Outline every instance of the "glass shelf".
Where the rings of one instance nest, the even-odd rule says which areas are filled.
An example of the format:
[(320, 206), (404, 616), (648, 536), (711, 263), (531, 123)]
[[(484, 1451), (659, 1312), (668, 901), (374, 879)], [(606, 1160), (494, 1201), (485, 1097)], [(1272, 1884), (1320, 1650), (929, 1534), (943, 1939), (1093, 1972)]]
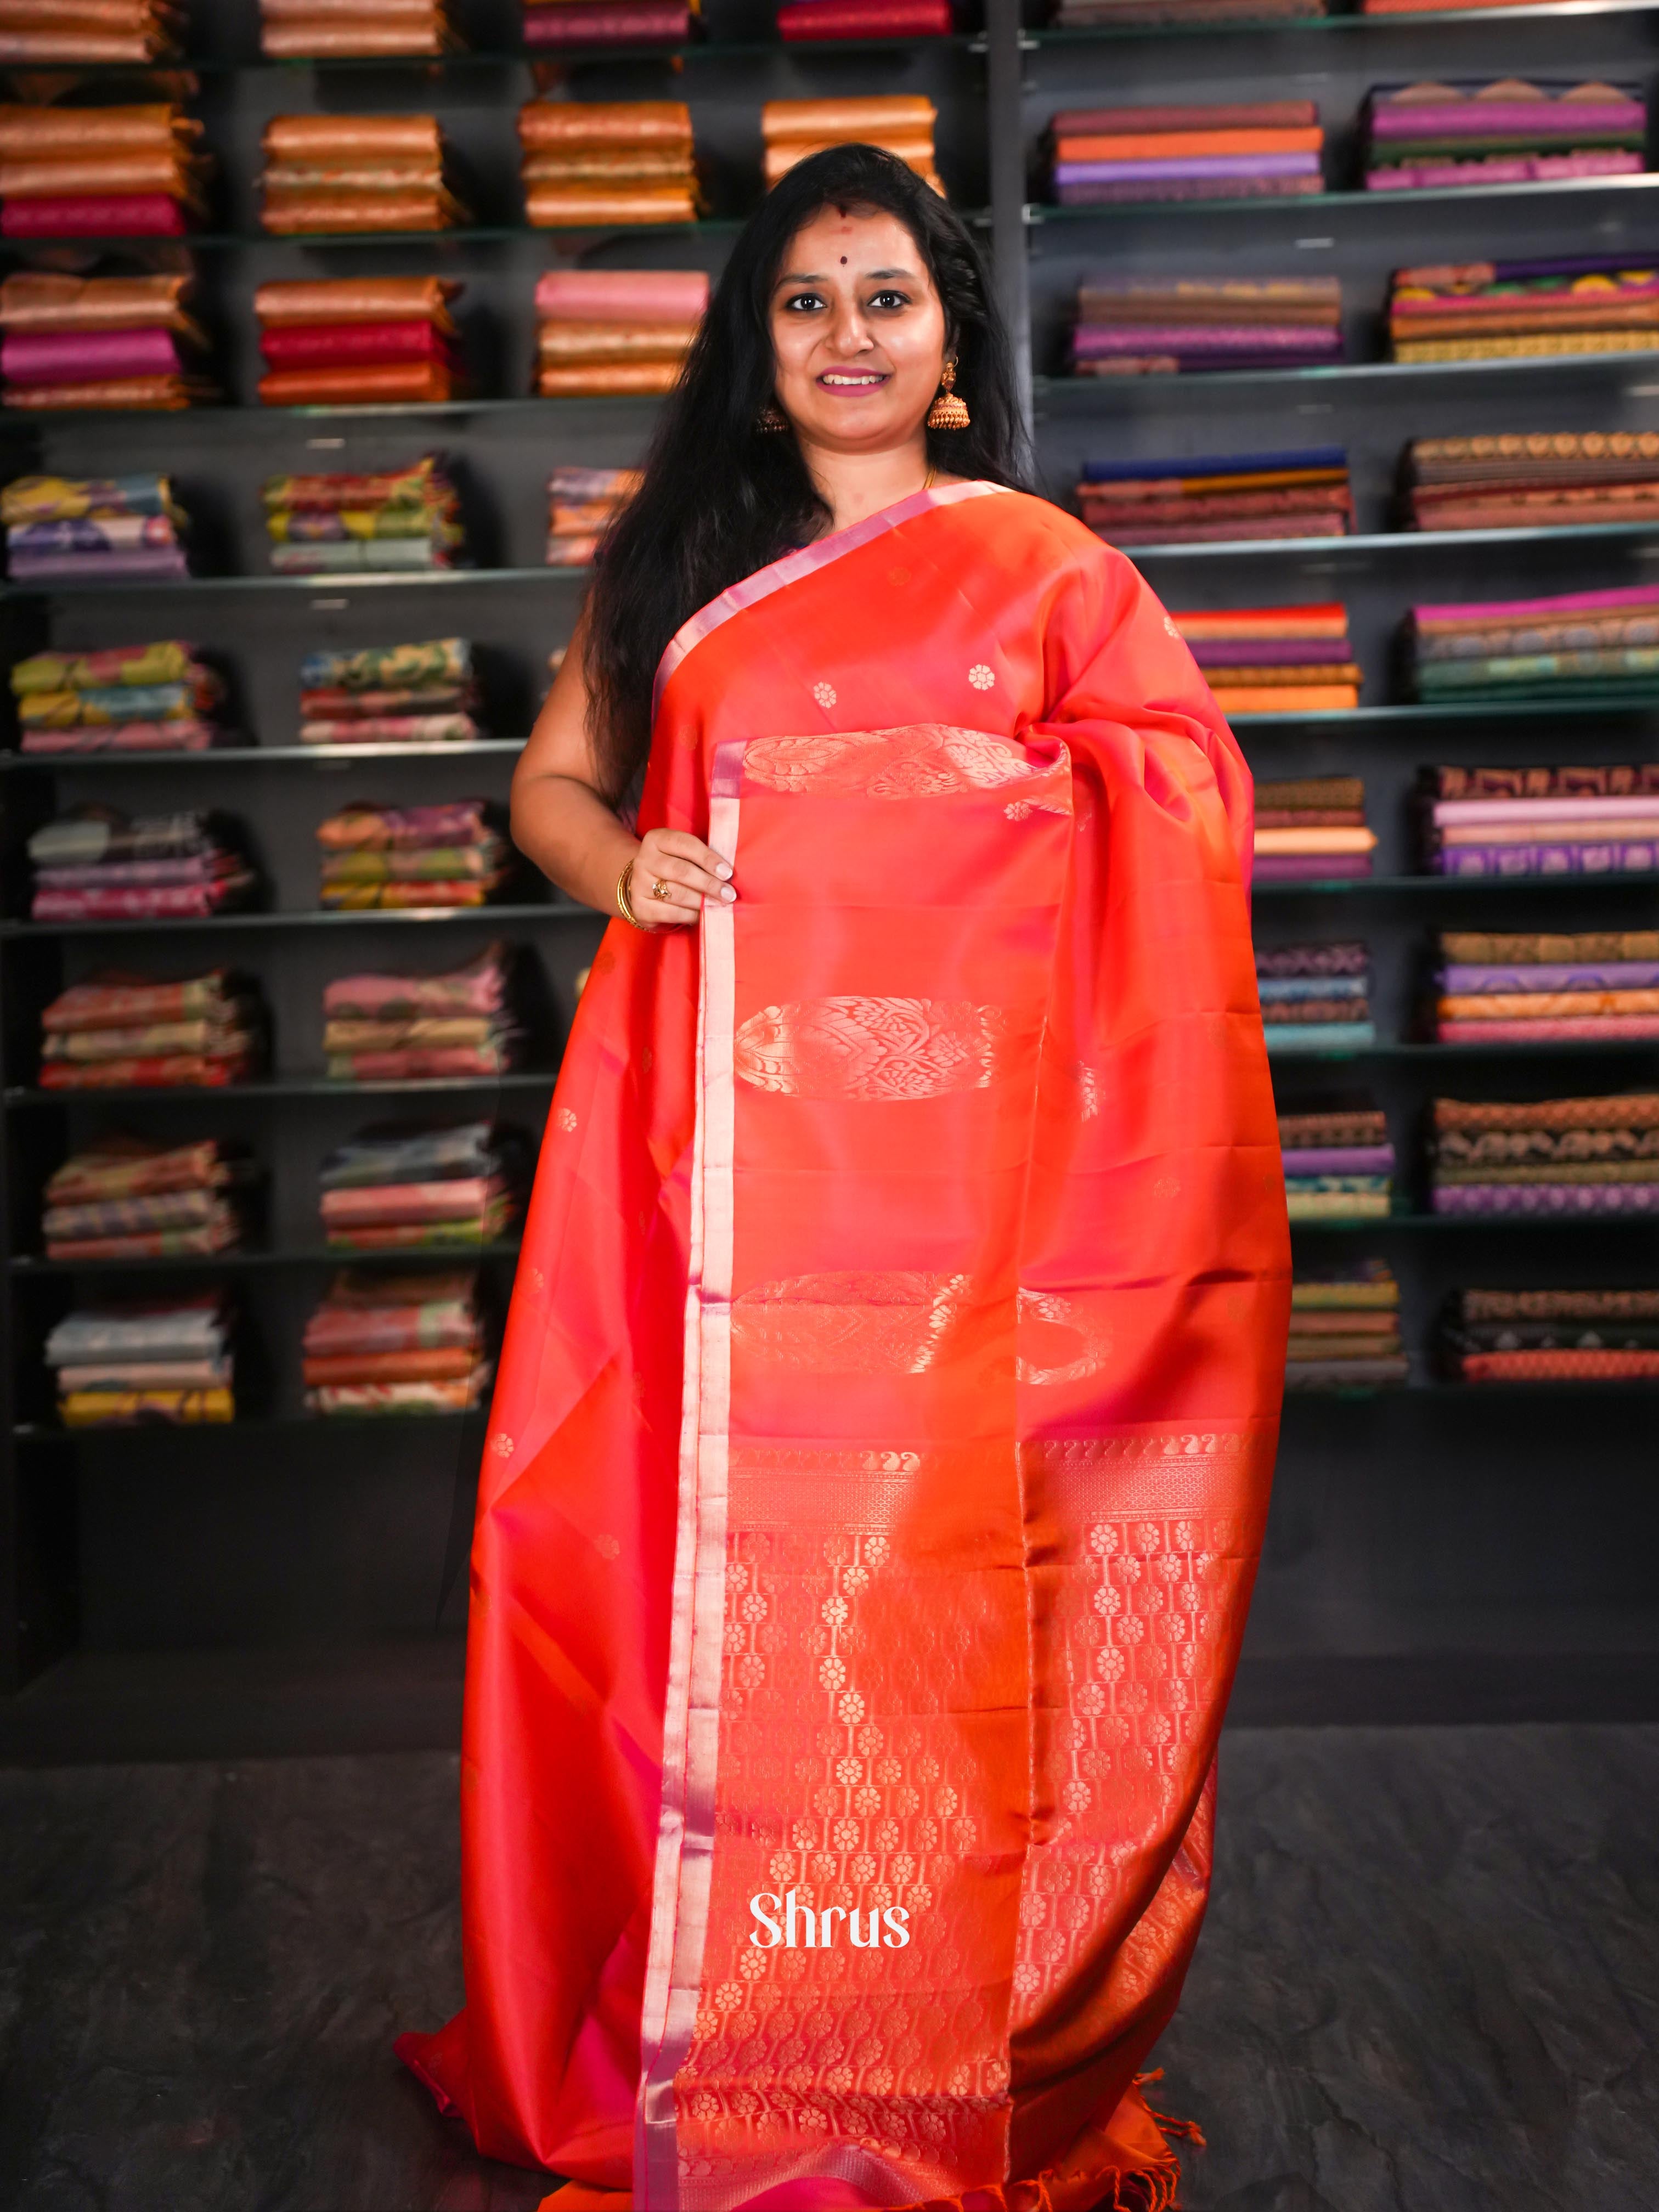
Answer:
[(9, 581), (0, 587), (0, 601), (78, 596), (146, 593), (213, 594), (277, 592), (332, 594), (342, 590), (520, 586), (539, 583), (585, 582), (591, 572), (587, 567), (540, 567), (500, 568), (467, 568), (401, 571), (358, 571), (332, 575), (192, 575), (181, 578), (153, 577), (46, 579), (34, 581)]
[(1600, 193), (1643, 193), (1659, 189), (1659, 172), (1617, 176), (1383, 191), (1342, 190), (1299, 196), (1114, 203), (1095, 206), (1030, 202), (1024, 210), (1029, 227), (1091, 220), (1248, 214), (1259, 219), (1272, 213), (1295, 216), (1369, 207), (1410, 208), (1507, 200), (1530, 202)]
[(1273, 556), (1298, 557), (1430, 550), (1439, 552), (1481, 547), (1539, 544), (1553, 546), (1584, 542), (1633, 543), (1659, 535), (1659, 519), (1552, 527), (1513, 527), (1461, 531), (1401, 531), (1279, 539), (1237, 539), (1192, 544), (1116, 544), (1115, 549), (1138, 562), (1214, 558), (1234, 559)]
[(295, 246), (309, 249), (416, 247), (428, 254), (446, 245), (467, 246), (509, 243), (522, 240), (625, 235), (653, 239), (733, 235), (743, 228), (747, 216), (707, 216), (686, 222), (652, 224), (595, 223), (545, 227), (527, 224), (453, 226), (441, 229), (342, 233), (276, 234), (260, 229), (246, 232), (200, 231), (179, 234), (118, 234), (92, 238), (0, 238), (0, 251), (17, 254), (40, 249), (71, 247), (82, 253), (159, 246), (206, 251), (227, 251), (276, 246)]
[(168, 1449), (187, 1437), (236, 1437), (302, 1433), (314, 1438), (343, 1430), (350, 1432), (360, 1449), (363, 1428), (388, 1428), (401, 1431), (431, 1430), (463, 1438), (470, 1429), (482, 1434), (487, 1421), (487, 1406), (465, 1413), (386, 1413), (353, 1415), (248, 1415), (227, 1422), (146, 1423), (95, 1425), (71, 1430), (50, 1422), (23, 1422), (15, 1425), (12, 1434), (20, 1444), (105, 1448), (137, 1439), (164, 1440)]
[(1444, 378), (1500, 377), (1592, 370), (1605, 374), (1632, 370), (1652, 374), (1659, 366), (1659, 347), (1620, 353), (1561, 354), (1503, 359), (1437, 362), (1353, 361), (1283, 368), (1224, 369), (1095, 377), (1069, 374), (1035, 377), (1032, 393), (1038, 408), (1057, 406), (1065, 411), (1092, 412), (1101, 401), (1126, 400), (1151, 392), (1162, 398), (1177, 390), (1196, 393), (1211, 387), (1308, 388), (1380, 381), (1419, 382)]
[(867, 37), (810, 41), (706, 38), (678, 43), (627, 45), (615, 43), (558, 47), (514, 46), (470, 49), (438, 54), (396, 54), (378, 56), (194, 57), (147, 62), (8, 62), (0, 64), (0, 75), (72, 71), (76, 77), (101, 80), (188, 74), (211, 79), (266, 74), (293, 75), (307, 71), (348, 76), (415, 70), (426, 74), (458, 74), (545, 64), (602, 65), (621, 62), (662, 64), (706, 60), (758, 59), (872, 51), (902, 52), (939, 50), (983, 53), (984, 33), (965, 32), (930, 37)]
[(1563, 1216), (1460, 1216), (1401, 1212), (1377, 1218), (1356, 1221), (1291, 1221), (1291, 1233), (1356, 1237), (1382, 1233), (1417, 1233), (1449, 1231), (1522, 1232), (1577, 1231), (1596, 1231), (1644, 1230), (1652, 1234), (1659, 1226), (1659, 1216), (1611, 1213)]
[(1561, 874), (1500, 877), (1419, 875), (1255, 883), (1250, 888), (1253, 901), (1334, 894), (1391, 896), (1466, 892), (1504, 896), (1535, 896), (1542, 890), (1573, 888), (1581, 893), (1617, 887), (1638, 890), (1659, 889), (1659, 872), (1630, 872), (1604, 874)]
[(1588, 720), (1608, 714), (1650, 714), (1659, 710), (1659, 688), (1649, 693), (1632, 692), (1594, 702), (1557, 702), (1540, 699), (1505, 702), (1489, 700), (1444, 706), (1411, 702), (1363, 706), (1357, 708), (1231, 715), (1230, 726), (1246, 735), (1268, 733), (1282, 726), (1289, 734), (1320, 726), (1370, 727), (1419, 727), (1447, 722), (1498, 720), (1506, 723), (1517, 719), (1546, 718), (1565, 722)]
[(213, 404), (179, 410), (99, 409), (76, 410), (20, 409), (0, 411), (0, 434), (22, 434), (60, 425), (83, 427), (112, 420), (136, 429), (148, 424), (170, 431), (176, 439), (184, 429), (230, 428), (265, 421), (323, 422), (348, 424), (354, 421), (461, 419), (477, 416), (553, 416), (598, 406), (625, 406), (639, 413), (659, 406), (663, 393), (617, 393), (578, 395), (520, 394), (424, 401), (269, 406), (260, 404)]
[(1267, 1050), (1270, 1068), (1316, 1062), (1390, 1060), (1450, 1064), (1476, 1059), (1519, 1060), (1594, 1057), (1625, 1053), (1652, 1054), (1659, 1052), (1659, 1039), (1609, 1038), (1603, 1040), (1573, 1040), (1461, 1043), (1380, 1040), (1373, 1046), (1325, 1048), (1307, 1047)]
[(1242, 34), (1405, 31), (1411, 33), (1432, 25), (1575, 21), (1589, 17), (1652, 13), (1654, 0), (1549, 0), (1547, 4), (1459, 8), (1404, 15), (1367, 15), (1355, 12), (1291, 19), (1263, 18), (1249, 21), (1063, 29), (1049, 27), (1022, 32), (1021, 46), (1029, 51), (1120, 43), (1129, 40), (1164, 39), (1181, 40)]
[(79, 1276), (94, 1273), (137, 1275), (216, 1273), (223, 1269), (241, 1273), (289, 1268), (368, 1267), (386, 1268), (428, 1267), (437, 1271), (484, 1261), (514, 1259), (519, 1252), (520, 1239), (514, 1237), (477, 1244), (377, 1251), (340, 1251), (325, 1248), (276, 1249), (246, 1248), (211, 1255), (101, 1260), (49, 1260), (33, 1253), (13, 1255), (8, 1265), (14, 1274), (31, 1276)]
[(14, 919), (0, 922), (0, 939), (50, 940), (68, 937), (141, 933), (146, 936), (228, 930), (239, 932), (387, 924), (432, 925), (460, 922), (489, 927), (503, 921), (606, 924), (606, 915), (582, 906), (546, 901), (532, 903), (500, 903), (466, 908), (375, 908), (344, 910), (275, 910), (223, 914), (216, 915), (147, 919), (102, 919), (57, 922)]
[(513, 1071), (491, 1076), (350, 1082), (315, 1075), (280, 1076), (227, 1085), (98, 1086), (65, 1090), (15, 1085), (0, 1093), (0, 1112), (83, 1104), (164, 1103), (175, 1100), (218, 1104), (234, 1100), (355, 1100), (369, 1097), (394, 1098), (550, 1092), (557, 1079), (557, 1067)]
[(463, 742), (393, 742), (370, 744), (280, 746), (250, 744), (217, 746), (198, 751), (26, 753), (9, 750), (0, 750), (0, 775), (27, 771), (106, 773), (109, 769), (206, 769), (304, 765), (339, 769), (362, 760), (516, 757), (528, 740), (523, 738), (499, 738)]

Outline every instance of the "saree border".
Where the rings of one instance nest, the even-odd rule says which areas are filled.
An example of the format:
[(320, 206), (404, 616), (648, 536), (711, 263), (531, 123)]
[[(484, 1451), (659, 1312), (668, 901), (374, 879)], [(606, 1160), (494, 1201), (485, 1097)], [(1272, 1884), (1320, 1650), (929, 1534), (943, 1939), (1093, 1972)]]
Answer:
[(669, 641), (661, 656), (653, 683), (652, 713), (653, 723), (665, 684), (696, 647), (734, 616), (790, 584), (803, 580), (883, 534), (928, 511), (987, 495), (1007, 492), (1012, 488), (977, 478), (921, 490), (863, 520), (781, 558), (736, 583), (690, 617)]
[[(733, 1251), (735, 912), (724, 902), (702, 908), (684, 1368), (669, 1665), (665, 1694), (662, 1792), (641, 2024), (641, 2076), (635, 2111), (634, 2172), (638, 2200), (656, 2212), (675, 2212), (680, 2198), (674, 2076), (689, 2052), (699, 2001), (711, 1888), (724, 1625), (730, 1449), (731, 1310)], [(736, 860), (744, 740), (727, 740), (715, 748), (711, 778), (711, 837)]]

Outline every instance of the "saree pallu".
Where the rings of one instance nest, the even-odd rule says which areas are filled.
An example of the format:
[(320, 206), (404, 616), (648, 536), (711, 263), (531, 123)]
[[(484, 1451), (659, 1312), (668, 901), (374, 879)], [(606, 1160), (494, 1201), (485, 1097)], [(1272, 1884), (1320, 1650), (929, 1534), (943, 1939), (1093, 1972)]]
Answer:
[(555, 2204), (645, 2208), (1170, 2205), (1177, 2164), (1134, 2079), (1176, 2004), (1207, 1889), (1216, 1744), (1261, 1535), (1281, 1389), (1289, 1291), (1285, 1209), (1243, 886), (1250, 841), (1249, 773), (1176, 632), (1131, 566), (1044, 501), (969, 483), (919, 495), (747, 578), (690, 620), (665, 653), (641, 822), (691, 828), (734, 860), (738, 902), (708, 908), (697, 934), (609, 929), (579, 1004), (544, 1142), (483, 1460), (462, 1780), (466, 2012), (398, 2049), (487, 2153), (578, 2178)]

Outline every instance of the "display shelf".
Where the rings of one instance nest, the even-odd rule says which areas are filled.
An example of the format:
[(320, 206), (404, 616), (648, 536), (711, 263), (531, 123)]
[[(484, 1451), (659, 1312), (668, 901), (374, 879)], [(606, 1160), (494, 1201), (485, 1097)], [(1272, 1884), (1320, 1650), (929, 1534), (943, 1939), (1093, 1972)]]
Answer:
[(1507, 1237), (1539, 1232), (1554, 1237), (1572, 1231), (1594, 1234), (1644, 1232), (1652, 1237), (1659, 1230), (1659, 1214), (1613, 1214), (1507, 1216), (1462, 1216), (1401, 1211), (1378, 1218), (1349, 1221), (1290, 1221), (1291, 1236), (1337, 1236), (1354, 1237), (1384, 1235), (1494, 1234)]
[(1464, 531), (1401, 531), (1277, 539), (1238, 539), (1183, 544), (1123, 543), (1116, 549), (1139, 563), (1318, 556), (1322, 559), (1389, 553), (1468, 551), (1479, 549), (1515, 546), (1559, 551), (1577, 544), (1634, 543), (1659, 536), (1659, 517), (1642, 521), (1604, 523), (1563, 527), (1497, 528)]
[(1291, 734), (1328, 726), (1351, 727), (1357, 731), (1421, 728), (1444, 724), (1509, 723), (1537, 720), (1569, 726), (1627, 714), (1647, 715), (1659, 712), (1659, 690), (1610, 696), (1595, 701), (1559, 702), (1540, 698), (1505, 701), (1490, 699), (1453, 704), (1413, 702), (1385, 703), (1346, 709), (1233, 715), (1228, 720), (1237, 733), (1266, 734), (1279, 731)]
[(1149, 218), (1206, 216), (1340, 215), (1357, 210), (1389, 208), (1407, 215), (1421, 207), (1516, 202), (1525, 204), (1610, 194), (1622, 198), (1650, 194), (1659, 188), (1659, 173), (1650, 171), (1630, 175), (1382, 191), (1338, 190), (1295, 197), (1114, 203), (1093, 206), (1034, 202), (1025, 204), (1028, 226)]
[(238, 1102), (376, 1099), (418, 1101), (473, 1096), (532, 1094), (553, 1089), (559, 1072), (555, 1067), (512, 1071), (496, 1075), (349, 1083), (318, 1075), (279, 1076), (217, 1087), (192, 1085), (98, 1086), (67, 1090), (14, 1085), (0, 1093), (0, 1113), (85, 1104), (156, 1104), (180, 1101), (199, 1105)]
[(1553, 897), (1563, 891), (1601, 894), (1614, 889), (1633, 892), (1659, 889), (1659, 872), (1630, 872), (1603, 875), (1547, 875), (1520, 877), (1489, 877), (1421, 875), (1319, 879), (1299, 882), (1256, 882), (1250, 887), (1253, 902), (1318, 895), (1370, 896), (1380, 897), (1468, 894), (1515, 898), (1547, 891)]
[(460, 1440), (482, 1432), (487, 1419), (487, 1407), (463, 1413), (382, 1413), (369, 1415), (254, 1414), (224, 1422), (109, 1424), (68, 1429), (54, 1422), (20, 1422), (11, 1431), (15, 1441), (30, 1446), (86, 1446), (104, 1449), (164, 1438), (170, 1450), (176, 1443), (201, 1438), (305, 1437), (313, 1439), (349, 1430), (360, 1445), (365, 1426), (397, 1434), (447, 1433)]
[(232, 574), (176, 577), (66, 578), (7, 582), (0, 587), (0, 601), (15, 603), (53, 599), (166, 594), (189, 597), (265, 592), (334, 593), (342, 591), (521, 586), (535, 584), (585, 584), (590, 573), (586, 568), (539, 566), (501, 568), (457, 568), (425, 570), (358, 571), (333, 575)]
[(224, 1270), (240, 1274), (281, 1269), (372, 1268), (376, 1269), (428, 1268), (438, 1270), (517, 1257), (520, 1241), (515, 1237), (477, 1244), (389, 1250), (335, 1250), (325, 1247), (280, 1249), (240, 1248), (216, 1254), (90, 1260), (52, 1260), (33, 1253), (13, 1253), (8, 1261), (9, 1271), (16, 1278), (79, 1277), (93, 1274), (137, 1278), (216, 1273)]
[(672, 223), (619, 225), (612, 222), (547, 227), (525, 223), (455, 226), (441, 229), (370, 232), (273, 233), (264, 230), (116, 234), (95, 237), (0, 237), (0, 252), (14, 254), (69, 248), (84, 253), (160, 247), (219, 252), (293, 246), (309, 251), (416, 249), (428, 255), (440, 249), (509, 244), (527, 239), (586, 239), (598, 235), (646, 238), (656, 241), (672, 238), (735, 236), (747, 221), (747, 216), (707, 216)]
[(1020, 44), (1028, 50), (1109, 46), (1127, 41), (1202, 40), (1358, 32), (1410, 37), (1443, 25), (1575, 22), (1601, 17), (1648, 15), (1654, 12), (1654, 0), (1545, 0), (1543, 4), (1450, 9), (1408, 15), (1370, 15), (1351, 11), (1300, 18), (1265, 17), (1249, 21), (1066, 28), (1050, 26), (1023, 32)]
[(398, 742), (324, 745), (264, 745), (255, 743), (216, 745), (200, 751), (43, 753), (0, 750), (0, 775), (23, 772), (61, 774), (104, 773), (109, 770), (245, 768), (253, 766), (307, 766), (339, 769), (362, 760), (397, 760), (511, 758), (521, 752), (528, 738), (514, 737), (459, 742)]
[(1103, 413), (1120, 404), (1194, 397), (1210, 388), (1267, 398), (1282, 390), (1291, 401), (1317, 389), (1341, 394), (1349, 388), (1402, 386), (1414, 402), (1419, 388), (1450, 380), (1454, 384), (1540, 380), (1547, 375), (1653, 374), (1659, 369), (1659, 348), (1638, 351), (1450, 362), (1347, 361), (1297, 368), (1212, 370), (1099, 376), (1046, 375), (1033, 379), (1033, 398), (1039, 412)]
[(501, 922), (587, 922), (603, 925), (608, 918), (595, 909), (550, 900), (533, 903), (487, 905), (467, 908), (374, 908), (338, 911), (300, 909), (232, 913), (204, 917), (93, 920), (57, 922), (11, 920), (0, 922), (0, 939), (47, 940), (62, 938), (142, 935), (155, 938), (225, 931), (241, 933), (319, 927), (333, 928), (379, 925), (434, 927), (440, 925), (493, 926)]

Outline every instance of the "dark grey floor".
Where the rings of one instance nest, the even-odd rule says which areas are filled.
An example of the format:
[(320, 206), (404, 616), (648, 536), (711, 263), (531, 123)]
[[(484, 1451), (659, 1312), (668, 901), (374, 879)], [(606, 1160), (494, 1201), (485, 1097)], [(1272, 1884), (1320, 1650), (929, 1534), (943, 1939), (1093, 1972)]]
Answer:
[[(1659, 2202), (1659, 1728), (1582, 1727), (1234, 1732), (1224, 1752), (1221, 1848), (1213, 1906), (1181, 2018), (1161, 2047), (1164, 2102), (1200, 2120), (1211, 2147), (1188, 2166), (1188, 2212), (1653, 2212)], [(522, 2212), (546, 2185), (472, 2158), (389, 2057), (395, 2030), (441, 2021), (457, 1999), (453, 1760), (440, 1753), (0, 1772), (0, 2203), (23, 2212)]]

